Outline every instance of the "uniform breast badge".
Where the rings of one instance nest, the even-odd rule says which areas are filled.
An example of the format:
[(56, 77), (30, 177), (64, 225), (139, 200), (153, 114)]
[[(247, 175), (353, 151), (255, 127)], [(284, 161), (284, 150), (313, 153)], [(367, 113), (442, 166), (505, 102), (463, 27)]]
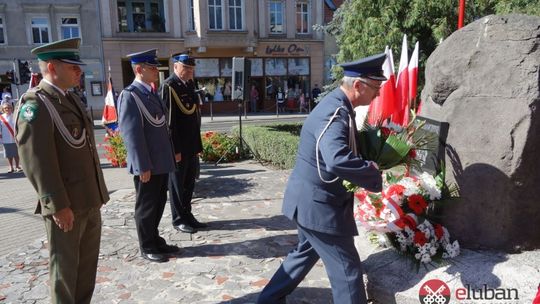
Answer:
[(73, 137), (78, 138), (80, 134), (80, 130), (76, 127), (72, 129), (72, 133)]

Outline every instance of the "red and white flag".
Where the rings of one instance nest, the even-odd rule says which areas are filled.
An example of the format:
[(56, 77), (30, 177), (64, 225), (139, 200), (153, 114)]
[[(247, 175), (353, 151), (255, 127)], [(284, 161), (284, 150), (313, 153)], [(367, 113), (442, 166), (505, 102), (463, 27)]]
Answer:
[(374, 99), (369, 106), (368, 117), (368, 123), (371, 125), (379, 125), (388, 118), (395, 112), (396, 103), (395, 92), (395, 80), (393, 58), (392, 50), (386, 46), (385, 50), (386, 58), (382, 66), (384, 76), (388, 79), (381, 84), (379, 96)]
[(408, 100), (409, 98), (409, 88), (408, 57), (407, 36), (403, 35), (403, 40), (400, 61), (398, 76), (397, 75), (396, 91), (397, 107), (394, 112), (392, 116), (392, 122), (404, 126), (408, 124), (409, 108)]
[(29, 83), (29, 89), (34, 87), (38, 85), (42, 78), (40, 74), (38, 73), (31, 73), (31, 77)]
[(408, 67), (409, 79), (409, 105), (414, 108), (418, 109), (420, 105), (416, 103), (417, 91), (418, 69), (419, 47), (419, 42), (416, 42)]
[(102, 124), (109, 124), (117, 122), (117, 114), (114, 101), (114, 95), (111, 76), (110, 78), (109, 76), (107, 93), (105, 99), (105, 105), (103, 111), (102, 120)]

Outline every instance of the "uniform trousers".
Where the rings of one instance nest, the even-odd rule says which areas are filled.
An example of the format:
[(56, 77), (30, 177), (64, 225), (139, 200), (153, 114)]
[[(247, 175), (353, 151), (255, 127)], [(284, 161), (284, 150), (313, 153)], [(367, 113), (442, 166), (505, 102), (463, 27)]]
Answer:
[(70, 232), (65, 232), (56, 225), (52, 216), (44, 216), (49, 246), (50, 260), (49, 264), (51, 297), (51, 303), (60, 303), (65, 304), (78, 303), (90, 303), (95, 286), (96, 275), (101, 235), (101, 216), (99, 207), (83, 211), (74, 211), (74, 219), (73, 228)]
[(162, 247), (166, 245), (166, 241), (159, 236), (158, 227), (163, 214), (167, 198), (167, 186), (168, 174), (161, 174), (159, 175), (151, 175), (150, 180), (145, 183), (141, 183), (139, 176), (134, 176), (134, 181), (136, 192), (135, 217), (136, 227), (141, 251), (145, 253), (160, 253)]
[(175, 171), (169, 175), (169, 187), (172, 221), (173, 227), (182, 224), (190, 224), (192, 218), (191, 209), (192, 211), (191, 203), (197, 175), (198, 159), (198, 155), (186, 157), (183, 154), (181, 161), (177, 163), (177, 167)]
[(361, 262), (357, 251), (354, 245), (354, 236), (337, 236), (306, 229), (297, 224), (299, 241), (296, 248), (291, 251), (261, 293), (258, 299), (258, 304), (286, 304), (285, 299), (300, 283), (320, 258), (323, 262), (332, 288), (333, 300), (335, 304), (367, 304), (362, 274)]

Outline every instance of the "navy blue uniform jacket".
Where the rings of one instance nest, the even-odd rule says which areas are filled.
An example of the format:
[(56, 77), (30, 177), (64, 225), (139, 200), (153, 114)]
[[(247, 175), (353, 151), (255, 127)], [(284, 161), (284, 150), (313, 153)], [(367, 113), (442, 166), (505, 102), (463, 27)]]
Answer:
[(166, 108), (162, 100), (156, 95), (151, 93), (140, 83), (134, 81), (131, 85), (125, 88), (120, 97), (118, 102), (119, 124), (119, 128), (127, 149), (127, 166), (130, 173), (135, 175), (139, 175), (143, 172), (150, 170), (152, 175), (165, 174), (174, 171), (175, 165), (172, 146), (168, 132), (166, 120), (162, 127), (156, 127), (150, 124), (141, 113), (133, 97), (130, 93), (133, 92), (139, 97), (152, 117), (157, 118), (166, 117)]
[[(316, 231), (334, 235), (349, 236), (358, 234), (353, 215), (353, 196), (341, 185), (344, 179), (360, 186), (368, 190), (378, 192), (382, 187), (382, 180), (381, 173), (373, 166), (354, 154), (349, 146), (349, 127), (356, 127), (349, 125), (349, 115), (354, 116), (352, 106), (342, 90), (337, 88), (322, 99), (307, 118), (302, 128), (295, 167), (290, 175), (285, 192), (282, 210), (284, 215), (298, 223), (302, 227)], [(336, 181), (327, 184), (321, 180), (317, 171), (316, 152), (316, 141), (335, 111), (341, 107), (337, 115), (321, 137), (319, 144), (319, 155), (320, 173), (326, 181), (339, 177)]]

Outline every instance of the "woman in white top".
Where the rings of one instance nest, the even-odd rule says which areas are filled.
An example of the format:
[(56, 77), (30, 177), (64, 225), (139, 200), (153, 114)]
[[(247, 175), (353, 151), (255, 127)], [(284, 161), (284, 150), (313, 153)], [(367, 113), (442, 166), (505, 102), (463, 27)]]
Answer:
[[(10, 166), (10, 170), (8, 173), (18, 172), (22, 171), (19, 164), (19, 158), (17, 150), (17, 147), (14, 136), (14, 121), (13, 108), (12, 104), (8, 101), (3, 101), (1, 105), (2, 109), (4, 113), (0, 116), (0, 140), (4, 147), (4, 154), (8, 161)], [(13, 166), (14, 160), (16, 168)]]

